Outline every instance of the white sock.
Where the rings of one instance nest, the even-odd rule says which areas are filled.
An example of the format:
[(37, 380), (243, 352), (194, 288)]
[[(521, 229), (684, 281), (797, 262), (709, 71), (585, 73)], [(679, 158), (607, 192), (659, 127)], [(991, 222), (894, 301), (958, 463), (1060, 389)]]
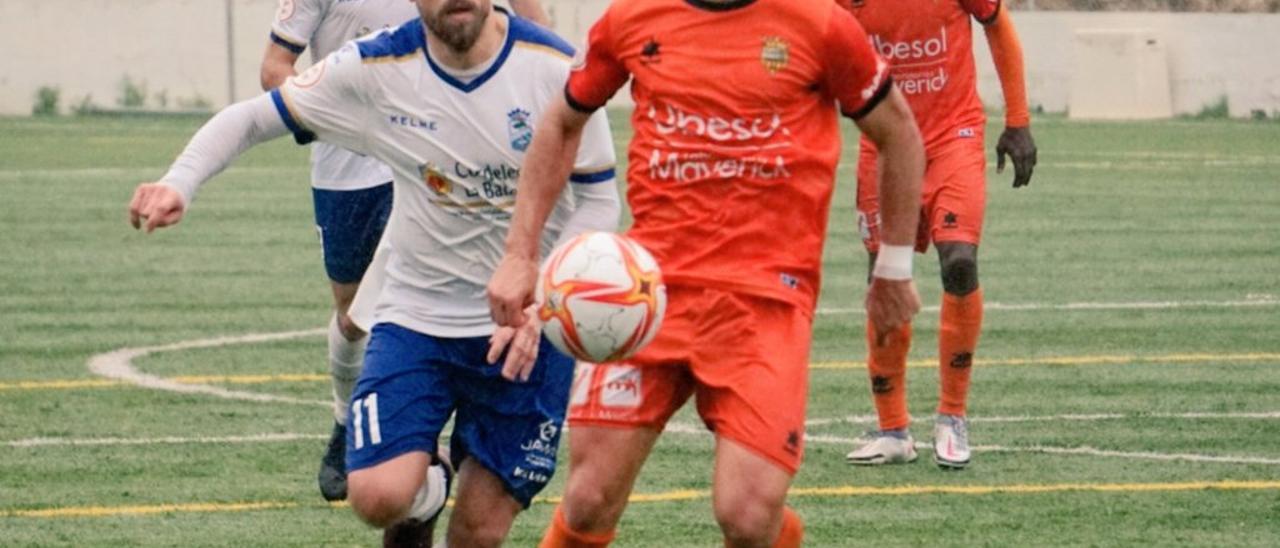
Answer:
[(338, 326), (336, 314), (331, 320), (328, 333), (328, 352), (333, 391), (335, 420), (340, 424), (346, 426), (349, 401), (363, 366), (363, 360), (368, 338), (368, 334), (356, 341), (350, 341), (345, 338)]
[(425, 521), (435, 516), (446, 503), (448, 495), (447, 475), (442, 465), (436, 464), (428, 468), (425, 480), (415, 496), (407, 518)]

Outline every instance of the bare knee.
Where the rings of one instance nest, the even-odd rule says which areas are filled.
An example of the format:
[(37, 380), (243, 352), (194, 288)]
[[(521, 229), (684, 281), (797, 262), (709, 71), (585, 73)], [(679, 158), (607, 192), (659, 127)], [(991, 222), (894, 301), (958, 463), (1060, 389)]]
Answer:
[(402, 519), (407, 515), (412, 504), (416, 488), (410, 490), (401, 485), (394, 485), (368, 473), (357, 471), (348, 476), (348, 498), (353, 510), (360, 519), (377, 528), (386, 528)]
[(715, 517), (729, 546), (771, 546), (777, 535), (783, 510), (783, 499), (774, 500), (762, 493), (747, 492), (736, 497), (719, 500), (715, 503)]
[(625, 507), (626, 494), (618, 495), (604, 482), (596, 481), (589, 478), (576, 478), (572, 477), (566, 488), (562, 504), (565, 519), (570, 528), (579, 531), (606, 531), (615, 528)]

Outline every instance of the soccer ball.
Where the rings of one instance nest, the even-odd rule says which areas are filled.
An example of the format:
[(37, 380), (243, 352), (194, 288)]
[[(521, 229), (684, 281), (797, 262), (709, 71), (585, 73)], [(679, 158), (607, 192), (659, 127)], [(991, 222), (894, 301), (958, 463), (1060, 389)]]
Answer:
[(653, 339), (660, 327), (666, 306), (666, 292), (657, 263), (648, 251), (632, 240), (618, 234), (603, 232), (588, 232), (558, 246), (542, 265), (537, 286), (538, 315), (543, 324), (543, 333), (559, 350), (577, 359), (596, 363), (621, 360), (634, 354)]

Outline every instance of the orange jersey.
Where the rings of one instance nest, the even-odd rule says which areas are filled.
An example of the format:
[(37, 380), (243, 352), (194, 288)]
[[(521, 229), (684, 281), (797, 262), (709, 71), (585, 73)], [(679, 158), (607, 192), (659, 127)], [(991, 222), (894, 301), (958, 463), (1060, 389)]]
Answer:
[(970, 16), (985, 24), (994, 21), (1000, 8), (1000, 0), (837, 0), (840, 4), (851, 11), (865, 29), (876, 52), (890, 62), (892, 77), (912, 108), (927, 149), (931, 152), (956, 139), (981, 137), (985, 121), (983, 106), (977, 92)]
[(631, 120), (635, 134), (630, 144), (627, 197), (635, 220), (629, 234), (655, 255), (668, 282), (720, 287), (812, 307), (816, 298), (828, 212), (841, 145), (837, 113), (857, 118), (874, 108), (891, 91), (886, 64), (873, 52), (870, 40), (850, 14), (831, 2), (783, 0), (740, 0), (726, 4), (698, 0), (631, 0), (613, 3), (590, 31), (588, 43), (566, 85), (566, 99), (577, 109), (587, 111), (600, 107), (631, 77), (635, 109)]

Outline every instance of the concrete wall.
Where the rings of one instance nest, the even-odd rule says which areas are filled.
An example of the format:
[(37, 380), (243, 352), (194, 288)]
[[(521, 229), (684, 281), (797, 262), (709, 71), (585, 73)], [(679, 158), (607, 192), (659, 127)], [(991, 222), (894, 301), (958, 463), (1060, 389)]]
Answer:
[[(145, 84), (154, 106), (156, 93), (167, 93), (170, 109), (201, 97), (219, 108), (233, 98), (243, 99), (259, 92), (257, 70), (277, 0), (0, 0), (0, 48), (7, 53), (0, 58), (0, 114), (29, 114), (39, 86), (60, 87), (63, 110), (88, 96), (100, 106), (115, 107), (124, 75)], [(1167, 52), (1173, 112), (1192, 113), (1226, 95), (1233, 115), (1248, 115), (1251, 110), (1280, 111), (1280, 65), (1267, 56), (1280, 50), (1280, 15), (1237, 15), (1128, 13), (1015, 12), (1027, 59), (1030, 102), (1049, 111), (1067, 111), (1075, 76), (1075, 32), (1093, 29), (1148, 29), (1163, 39)], [(608, 4), (608, 0), (543, 0), (556, 23), (557, 31), (579, 44), (590, 26)], [(977, 40), (980, 90), (987, 101), (999, 105), (1002, 97), (983, 39)]]
[[(1054, 112), (1068, 110), (1077, 59), (1076, 32), (1092, 30), (1128, 30), (1147, 29), (1162, 39), (1167, 54), (1171, 101), (1174, 114), (1194, 113), (1226, 96), (1233, 116), (1246, 116), (1256, 109), (1271, 114), (1280, 110), (1280, 63), (1274, 59), (1280, 51), (1280, 14), (1190, 14), (1156, 13), (1015, 12), (1014, 16), (1027, 58), (1028, 94), (1030, 103)], [(984, 39), (975, 37), (979, 70), (979, 86), (983, 99), (991, 104), (1002, 104), (999, 83)]]
[[(171, 109), (181, 101), (205, 100), (219, 107), (231, 98), (228, 65), (228, 21), (226, 3), (221, 0), (6, 0), (0, 3), (0, 50), (7, 52), (0, 59), (0, 114), (29, 114), (38, 88), (45, 85), (60, 88), (63, 109), (87, 97), (102, 107), (115, 107), (122, 78), (126, 76), (145, 85), (152, 102), (156, 93), (166, 92)], [(233, 40), (235, 95), (243, 98), (258, 90), (257, 71), (275, 5), (274, 0), (231, 0), (235, 31)]]

